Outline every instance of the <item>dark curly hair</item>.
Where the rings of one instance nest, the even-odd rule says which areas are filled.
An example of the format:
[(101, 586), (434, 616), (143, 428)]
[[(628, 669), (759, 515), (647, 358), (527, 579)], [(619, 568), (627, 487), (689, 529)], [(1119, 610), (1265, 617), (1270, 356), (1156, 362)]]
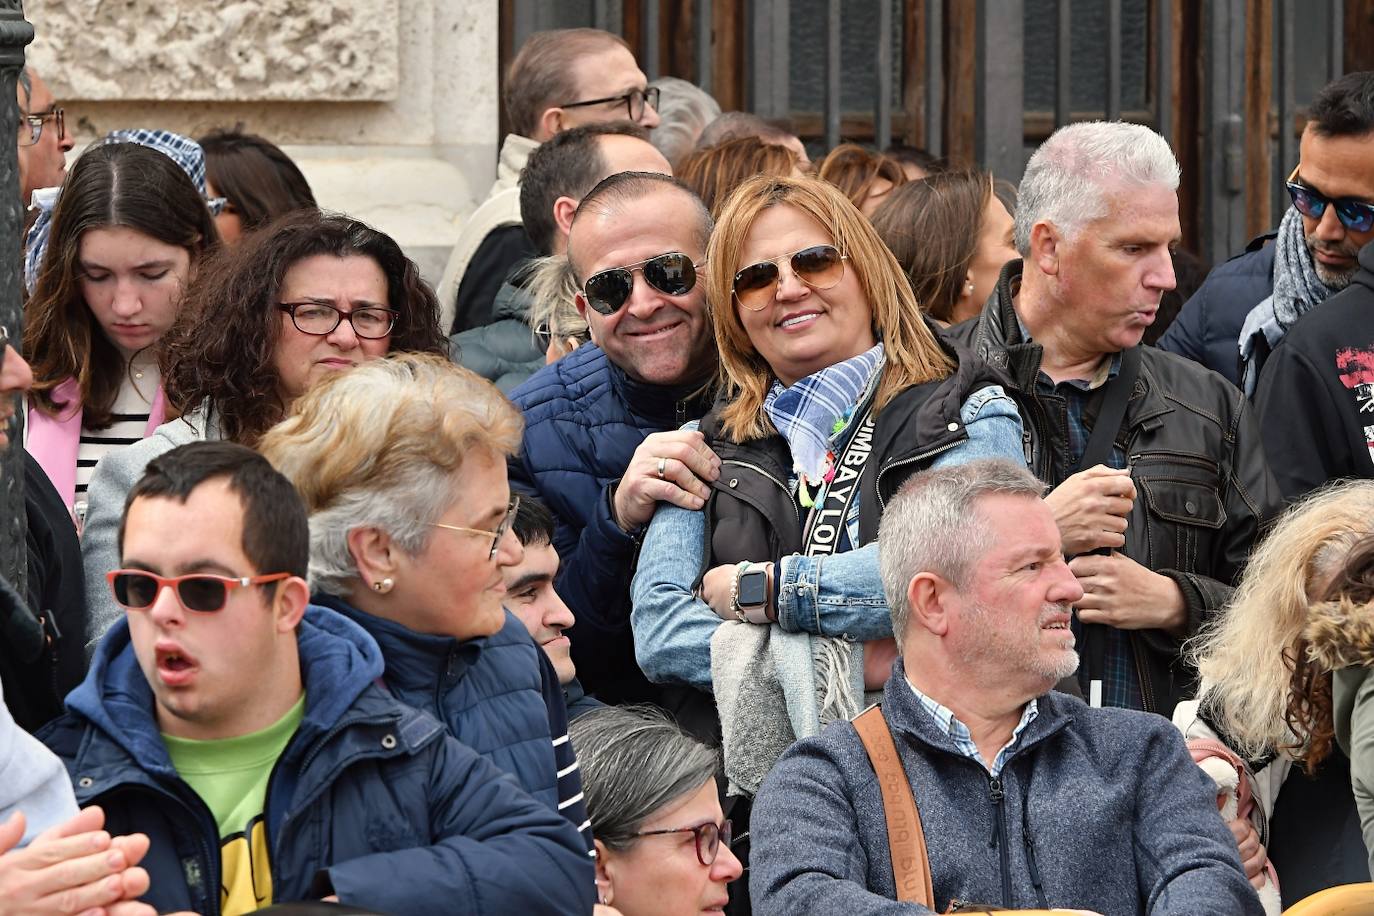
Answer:
[(66, 407), (53, 399), (53, 390), (69, 377), (78, 379), (83, 425), (94, 430), (110, 426), (112, 408), (126, 374), (127, 360), (99, 326), (81, 291), (80, 241), (88, 230), (124, 226), (171, 246), (186, 249), (194, 271), (220, 239), (199, 189), (176, 162), (158, 150), (132, 143), (94, 145), (79, 157), (66, 179), (54, 211), (49, 244), (39, 272), (35, 291), (26, 304), (23, 349), (31, 363), (35, 380), (30, 395), (38, 409), (54, 415)]
[(439, 302), (412, 262), (391, 237), (345, 215), (306, 210), (283, 216), (205, 265), (189, 288), (176, 324), (165, 338), (160, 357), (165, 392), (170, 406), (181, 414), (203, 405), (225, 439), (251, 446), (287, 412), (279, 392), (280, 381), (274, 360), (283, 321), (276, 303), (285, 273), (298, 262), (314, 255), (364, 256), (376, 261), (387, 279), (389, 307), (398, 313), (390, 341), (390, 350), (448, 354), (448, 341), (438, 326)]

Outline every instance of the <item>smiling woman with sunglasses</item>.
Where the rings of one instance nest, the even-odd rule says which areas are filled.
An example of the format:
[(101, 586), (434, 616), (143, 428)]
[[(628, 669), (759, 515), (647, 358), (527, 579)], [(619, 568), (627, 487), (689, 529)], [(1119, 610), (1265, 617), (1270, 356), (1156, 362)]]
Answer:
[[(652, 681), (684, 683), (714, 692), (725, 734), (726, 770), (739, 791), (750, 794), (782, 747), (742, 740), (748, 716), (735, 714), (734, 702), (743, 691), (778, 690), (779, 681), (752, 661), (774, 631), (800, 632), (826, 638), (781, 641), (779, 651), (797, 651), (818, 684), (780, 684), (813, 697), (808, 703), (778, 709), (811, 708), (793, 727), (800, 734), (820, 722), (857, 713), (863, 686), (885, 681), (894, 651), (874, 544), (883, 505), (908, 476), (927, 467), (994, 456), (1021, 459), (1021, 429), (1016, 410), (988, 367), (942, 343), (925, 320), (896, 261), (858, 210), (832, 185), (810, 178), (758, 177), (743, 183), (724, 206), (708, 251), (707, 282), (721, 362), (721, 394), (700, 427), (723, 464), (703, 512), (661, 506), (645, 538), (632, 590), (637, 658)], [(864, 656), (862, 641), (880, 641)]]
[(570, 727), (570, 738), (577, 748), (593, 835), (596, 839), (598, 900), (624, 916), (695, 916), (702, 913), (718, 913), (731, 897), (727, 885), (741, 876), (743, 867), (731, 850), (732, 824), (723, 817), (715, 782), (717, 752), (684, 732), (651, 706), (603, 707), (580, 716)]

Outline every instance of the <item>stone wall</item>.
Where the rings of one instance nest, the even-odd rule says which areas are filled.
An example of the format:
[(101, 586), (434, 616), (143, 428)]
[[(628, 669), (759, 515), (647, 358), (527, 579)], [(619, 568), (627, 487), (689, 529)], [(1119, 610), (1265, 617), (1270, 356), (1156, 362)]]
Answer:
[(461, 221), (485, 195), (495, 171), (499, 95), (497, 67), (498, 10), (496, 0), (188, 0), (29, 0), (24, 8), (37, 33), (27, 55), (67, 111), (67, 123), (81, 145), (119, 127), (162, 127), (194, 136), (214, 127), (240, 125), (281, 145), (301, 166), (323, 207), (348, 212), (392, 234), (420, 264), (427, 278), (437, 281)]

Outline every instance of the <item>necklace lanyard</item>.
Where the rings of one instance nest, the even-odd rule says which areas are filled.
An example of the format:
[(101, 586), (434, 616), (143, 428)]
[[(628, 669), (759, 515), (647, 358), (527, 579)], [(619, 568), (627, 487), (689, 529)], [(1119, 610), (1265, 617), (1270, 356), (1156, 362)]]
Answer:
[(864, 411), (864, 416), (835, 463), (833, 479), (826, 484), (822, 494), (808, 514), (803, 531), (803, 553), (812, 556), (834, 555), (846, 526), (850, 507), (857, 497), (862, 473), (872, 450), (872, 439), (875, 426), (872, 407)]

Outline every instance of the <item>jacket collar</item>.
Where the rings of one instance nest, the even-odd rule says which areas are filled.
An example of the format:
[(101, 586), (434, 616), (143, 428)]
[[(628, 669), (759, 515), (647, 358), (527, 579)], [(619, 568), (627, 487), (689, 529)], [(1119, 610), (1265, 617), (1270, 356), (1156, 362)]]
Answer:
[(686, 420), (698, 419), (705, 414), (711, 403), (711, 386), (710, 382), (672, 386), (651, 384), (633, 379), (607, 357), (606, 362), (613, 389), (632, 412), (656, 425), (675, 430)]
[(530, 155), (540, 144), (536, 141), (518, 134), (510, 133), (503, 141), (498, 160), (497, 177), (492, 189), (493, 193), (508, 188), (512, 188), (518, 185), (520, 174), (527, 162)]
[(384, 681), (399, 691), (432, 690), (449, 672), (450, 661), (459, 666), (453, 673), (464, 672), (476, 662), (485, 643), (485, 638), (461, 641), (452, 637), (426, 634), (414, 631), (395, 621), (372, 615), (356, 608), (337, 596), (319, 594), (312, 596), (312, 601), (337, 612), (358, 625), (372, 637), (380, 648), (385, 667)]
[[(894, 734), (901, 734), (926, 747), (962, 757), (963, 753), (953, 740), (921, 706), (905, 677), (903, 660), (900, 656), (894, 661), (892, 673), (884, 687), (882, 706), (884, 716)], [(1075, 710), (1073, 703), (1084, 705), (1073, 698), (1050, 692), (1037, 698), (1038, 714), (1026, 727), (1007, 761), (1013, 760), (1034, 746), (1062, 730), (1073, 722)]]
[[(110, 762), (109, 745), (114, 745), (145, 770), (169, 777), (176, 776), (154, 716), (154, 697), (135, 656), (126, 619), (119, 619), (98, 643), (87, 678), (66, 698), (67, 709), (91, 723), (103, 740), (82, 743), (82, 757), (89, 751)], [(299, 625), (297, 637), (306, 695), (305, 715), (292, 745), (300, 746), (299, 739), (322, 735), (335, 725), (364, 690), (383, 673), (382, 655), (376, 643), (361, 627), (323, 607), (311, 605)], [(105, 745), (105, 751), (92, 750), (92, 745)]]
[[(1043, 347), (1024, 336), (1014, 305), (1014, 299), (1020, 288), (1023, 263), (1020, 259), (1009, 262), (1003, 267), (995, 289), (979, 318), (973, 342), (977, 355), (996, 369), (1006, 373), (1015, 389), (1023, 395), (1033, 395), (1043, 356)], [(1144, 360), (1128, 405), (1126, 429), (1145, 423), (1149, 423), (1172, 410), (1160, 393), (1158, 383), (1150, 369), (1149, 360)], [(1100, 405), (1093, 404), (1087, 411), (1089, 419), (1094, 419)]]

